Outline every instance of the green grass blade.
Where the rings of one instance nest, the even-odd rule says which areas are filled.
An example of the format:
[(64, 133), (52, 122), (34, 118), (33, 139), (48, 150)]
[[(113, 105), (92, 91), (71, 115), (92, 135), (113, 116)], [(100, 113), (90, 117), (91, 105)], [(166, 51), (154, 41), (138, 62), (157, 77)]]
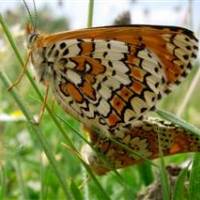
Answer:
[(170, 191), (168, 179), (167, 173), (165, 167), (164, 159), (162, 155), (159, 160), (160, 160), (160, 177), (162, 189), (162, 194), (163, 200), (170, 200)]
[(170, 200), (170, 189), (169, 184), (168, 177), (165, 165), (163, 154), (162, 148), (160, 140), (159, 131), (158, 133), (158, 137), (159, 149), (159, 153), (160, 169), (160, 177), (162, 193), (163, 200)]
[(83, 181), (82, 185), (83, 189), (82, 187), (83, 193), (83, 199), (85, 200), (90, 199), (89, 194), (90, 196), (89, 189), (89, 185), (88, 184), (84, 184), (88, 182), (88, 178), (87, 175), (86, 170), (83, 166), (81, 169), (82, 173), (82, 179)]
[(196, 127), (183, 120), (178, 118), (174, 115), (168, 112), (158, 109), (157, 112), (161, 117), (169, 121), (173, 122), (173, 123), (178, 125), (189, 131), (197, 136), (199, 136), (200, 138), (200, 129), (199, 129)]
[[(17, 94), (14, 89), (10, 92), (15, 101), (18, 105), (22, 111), (27, 120), (30, 127), (32, 131), (37, 137), (37, 138), (41, 145), (45, 153), (51, 164), (53, 170), (58, 179), (63, 190), (67, 198), (70, 199), (70, 194), (62, 173), (59, 169), (56, 162), (52, 152), (51, 153), (50, 147), (45, 138), (43, 134), (39, 128), (39, 126), (37, 126), (33, 125), (33, 121), (32, 116), (28, 113), (30, 113), (26, 107), (24, 105)], [(5, 87), (6, 88), (7, 88), (11, 85), (8, 84), (10, 84), (5, 75), (1, 72), (0, 73), (0, 78), (2, 81)]]
[(176, 181), (173, 192), (172, 196), (172, 200), (186, 200), (187, 198), (185, 188), (185, 181), (187, 176), (188, 170), (188, 168), (186, 168), (182, 170), (179, 175)]
[(87, 171), (90, 176), (96, 185), (99, 189), (102, 195), (102, 199), (109, 200), (110, 200), (109, 194), (108, 196), (107, 194), (99, 182), (90, 169), (88, 165), (84, 162), (81, 164), (83, 164)]
[(69, 181), (71, 182), (70, 185), (71, 192), (74, 198), (74, 200), (83, 200), (83, 198), (80, 190), (77, 186), (73, 180)]
[(94, 4), (94, 0), (89, 0), (88, 9), (88, 15), (87, 26), (88, 28), (92, 27), (93, 21), (93, 16)]
[(47, 167), (46, 169), (42, 160), (42, 159), (41, 157), (40, 170), (40, 181), (41, 185), (40, 196), (40, 200), (44, 200), (47, 199), (48, 187), (48, 183), (47, 185), (48, 179), (48, 173), (49, 171)]
[(189, 193), (189, 199), (192, 200), (200, 200), (200, 153), (196, 153), (194, 156), (193, 161), (192, 168), (190, 176)]
[(25, 186), (23, 175), (22, 176), (21, 162), (20, 160), (22, 160), (18, 157), (20, 156), (16, 154), (16, 160), (15, 165), (16, 175), (18, 180), (19, 186), (21, 193), (22, 199), (27, 200), (25, 199), (29, 199), (27, 190)]
[(148, 163), (145, 161), (145, 162), (141, 164), (138, 166), (139, 174), (141, 178), (141, 179), (143, 182), (145, 186), (147, 186), (152, 183), (154, 179), (153, 177), (152, 166)]
[(6, 172), (5, 173), (6, 169), (5, 171), (4, 166), (0, 166), (1, 167), (0, 174), (0, 199), (4, 199), (5, 195), (6, 187), (6, 174), (5, 176)]

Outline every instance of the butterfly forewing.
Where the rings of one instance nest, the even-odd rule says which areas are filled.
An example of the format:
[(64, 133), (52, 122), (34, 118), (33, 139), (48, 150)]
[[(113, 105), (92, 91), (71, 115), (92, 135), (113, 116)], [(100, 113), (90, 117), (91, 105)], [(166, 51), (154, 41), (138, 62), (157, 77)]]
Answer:
[(46, 79), (51, 82), (56, 97), (67, 112), (84, 123), (89, 128), (95, 128), (107, 133), (121, 131), (134, 126), (134, 121), (142, 118), (148, 111), (153, 109), (160, 98), (171, 90), (174, 85), (179, 84), (191, 68), (191, 62), (197, 55), (198, 46), (197, 41), (192, 32), (182, 28), (174, 27), (144, 26), (127, 26), (123, 27), (107, 27), (87, 29), (76, 31), (41, 36), (38, 38), (36, 48), (32, 51), (33, 63), (40, 76), (40, 80)]

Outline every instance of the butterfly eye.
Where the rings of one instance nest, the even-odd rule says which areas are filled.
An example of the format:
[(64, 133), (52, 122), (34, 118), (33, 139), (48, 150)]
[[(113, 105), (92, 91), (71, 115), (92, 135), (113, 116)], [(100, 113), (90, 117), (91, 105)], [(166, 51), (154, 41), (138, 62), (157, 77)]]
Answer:
[(28, 48), (31, 48), (38, 37), (39, 35), (40, 34), (34, 32), (30, 34), (29, 33), (27, 41), (28, 45), (27, 44)]

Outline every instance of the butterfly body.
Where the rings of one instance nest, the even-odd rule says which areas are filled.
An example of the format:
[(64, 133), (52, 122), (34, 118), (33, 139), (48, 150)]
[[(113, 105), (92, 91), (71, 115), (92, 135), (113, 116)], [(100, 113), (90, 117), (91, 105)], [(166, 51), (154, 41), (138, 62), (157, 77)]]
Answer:
[(167, 93), (186, 76), (191, 68), (191, 61), (196, 57), (198, 48), (197, 41), (192, 32), (182, 28), (174, 27), (146, 26), (134, 25), (136, 26), (106, 27), (102, 27), (72, 31), (48, 35), (32, 34), (29, 38), (29, 46), (31, 50), (31, 58), (39, 80), (44, 83), (49, 83), (53, 90), (57, 99), (65, 110), (71, 115), (82, 122), (87, 128), (91, 128), (109, 134), (115, 134), (124, 132), (133, 127), (136, 120), (141, 120), (149, 111), (154, 109), (158, 100)]

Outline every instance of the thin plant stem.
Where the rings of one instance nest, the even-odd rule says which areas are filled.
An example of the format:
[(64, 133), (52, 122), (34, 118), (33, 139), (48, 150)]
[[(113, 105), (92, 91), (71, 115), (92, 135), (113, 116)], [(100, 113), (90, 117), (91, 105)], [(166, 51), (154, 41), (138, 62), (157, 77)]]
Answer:
[(89, 196), (89, 188), (87, 182), (88, 176), (87, 178), (87, 173), (84, 167), (81, 167), (81, 171), (83, 178), (83, 180), (86, 184), (83, 185), (83, 192), (84, 194), (83, 195), (85, 200), (90, 199)]
[(186, 130), (187, 130), (192, 133), (195, 134), (196, 137), (200, 137), (200, 129), (199, 129), (193, 125), (188, 123), (185, 121), (181, 119), (180, 119), (171, 113), (165, 111), (160, 109), (156, 109), (158, 110), (156, 111), (158, 115), (159, 115), (163, 118), (167, 120), (172, 122), (177, 125), (184, 128)]
[[(62, 173), (61, 172), (58, 167), (55, 159), (52, 152), (51, 153), (50, 147), (45, 138), (43, 134), (39, 128), (39, 126), (35, 126), (32, 122), (33, 122), (33, 119), (29, 111), (24, 105), (20, 99), (18, 95), (15, 91), (15, 89), (14, 89), (10, 91), (12, 96), (22, 111), (27, 120), (30, 127), (33, 132), (37, 137), (40, 143), (43, 148), (45, 153), (51, 164), (52, 168), (54, 171), (60, 183), (67, 198), (70, 199), (70, 194)], [(5, 87), (7, 88), (11, 85), (10, 84), (6, 76), (1, 72), (0, 73), (0, 78), (2, 81)]]
[(199, 200), (200, 198), (200, 189), (199, 191), (200, 185), (200, 153), (198, 152), (199, 153), (195, 153), (193, 161), (192, 168), (190, 173), (190, 177), (189, 181), (190, 179), (189, 190), (189, 200)]
[(188, 24), (191, 29), (193, 26), (193, 0), (188, 0)]
[[(193, 79), (191, 84), (190, 85), (187, 93), (186, 94), (186, 95), (183, 99), (183, 100), (178, 109), (177, 114), (178, 117), (181, 117), (187, 105), (194, 90), (197, 84), (199, 79), (200, 79), (200, 69), (198, 69), (198, 71)], [(191, 29), (193, 26), (193, 0), (188, 0), (188, 11), (187, 16), (188, 22), (187, 20), (188, 24), (188, 25)]]
[(5, 199), (4, 196), (5, 198), (6, 188), (6, 170), (5, 170), (3, 165), (0, 165), (0, 186), (1, 184), (0, 191), (0, 199)]
[(192, 94), (197, 86), (198, 81), (199, 83), (200, 77), (200, 67), (199, 67), (197, 72), (195, 76), (192, 81), (188, 90), (185, 97), (184, 98), (177, 112), (177, 116), (180, 117), (181, 117), (187, 105), (191, 98)]
[(17, 177), (19, 184), (20, 189), (21, 191), (22, 199), (27, 200), (25, 199), (29, 199), (26, 187), (25, 188), (24, 179), (22, 173), (21, 164), (20, 160), (21, 160), (19, 157), (18, 153), (16, 156), (15, 168)]
[(94, 0), (89, 0), (88, 9), (88, 15), (87, 26), (88, 28), (92, 27), (93, 21), (93, 16), (94, 4)]
[(159, 133), (158, 134), (158, 141), (159, 149), (159, 153), (160, 159), (159, 157), (160, 165), (160, 178), (162, 193), (163, 200), (170, 200), (170, 190), (168, 178), (166, 170), (165, 165), (163, 154), (162, 145), (161, 146), (161, 141)]

